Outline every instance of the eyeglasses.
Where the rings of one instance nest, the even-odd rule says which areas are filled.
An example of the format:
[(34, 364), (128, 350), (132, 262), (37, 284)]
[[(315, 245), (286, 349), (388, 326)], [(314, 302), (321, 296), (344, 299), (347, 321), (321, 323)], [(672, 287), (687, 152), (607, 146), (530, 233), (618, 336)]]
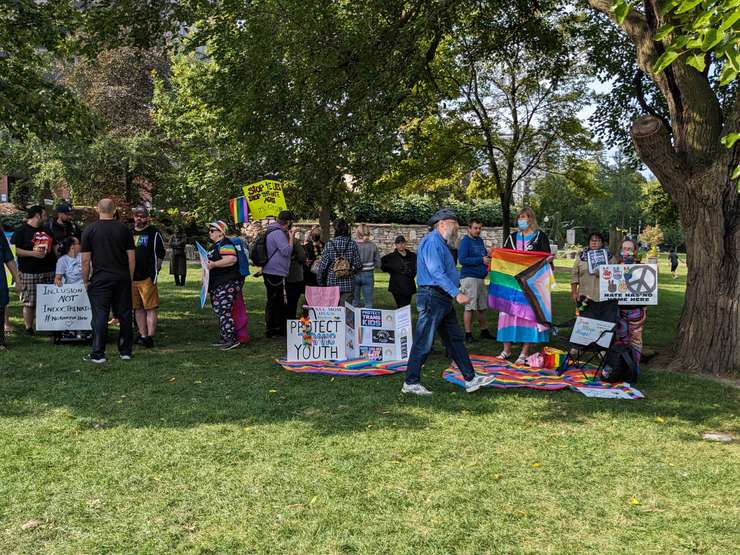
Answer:
[(219, 230), (215, 228), (211, 228), (207, 231), (210, 233), (212, 233), (220, 231), (221, 230)]

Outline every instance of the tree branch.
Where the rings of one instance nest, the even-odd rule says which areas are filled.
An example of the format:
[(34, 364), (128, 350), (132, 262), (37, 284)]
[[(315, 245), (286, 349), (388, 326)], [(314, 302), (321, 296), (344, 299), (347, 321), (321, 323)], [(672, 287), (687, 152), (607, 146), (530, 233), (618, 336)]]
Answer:
[(633, 122), (630, 132), (636, 152), (640, 158), (656, 176), (664, 188), (674, 199), (678, 199), (684, 194), (683, 187), (683, 179), (688, 173), (688, 167), (685, 161), (675, 151), (671, 142), (671, 135), (659, 117), (651, 116), (644, 116)]

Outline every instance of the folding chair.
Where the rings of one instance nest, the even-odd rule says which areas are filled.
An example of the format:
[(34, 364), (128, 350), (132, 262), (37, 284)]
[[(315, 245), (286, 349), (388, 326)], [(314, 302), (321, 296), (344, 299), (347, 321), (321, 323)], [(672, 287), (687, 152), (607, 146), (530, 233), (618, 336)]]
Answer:
[(609, 302), (607, 303), (595, 303), (588, 305), (576, 319), (572, 321), (573, 327), (565, 349), (567, 354), (557, 371), (558, 375), (572, 368), (578, 369), (585, 375), (586, 366), (593, 365), (597, 367), (595, 378), (600, 374), (604, 366), (606, 353), (610, 348), (614, 340), (619, 314), (619, 308), (617, 302)]

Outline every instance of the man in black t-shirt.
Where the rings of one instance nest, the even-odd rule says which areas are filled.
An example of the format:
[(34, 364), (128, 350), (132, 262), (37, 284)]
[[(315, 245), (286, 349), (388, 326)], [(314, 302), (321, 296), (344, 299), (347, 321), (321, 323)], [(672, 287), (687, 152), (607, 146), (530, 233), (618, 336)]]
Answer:
[(109, 315), (112, 308), (119, 321), (118, 351), (122, 361), (131, 359), (133, 341), (131, 288), (135, 264), (135, 249), (132, 235), (128, 227), (114, 218), (116, 207), (111, 199), (102, 199), (97, 206), (99, 220), (88, 226), (83, 233), (81, 244), (83, 280), (89, 297), (92, 311), (92, 325), (93, 337), (91, 354), (84, 356), (85, 360), (97, 363), (106, 363), (105, 350)]
[(36, 302), (36, 289), (38, 284), (53, 284), (56, 261), (53, 236), (46, 230), (42, 228), (44, 210), (42, 206), (36, 205), (28, 208), (26, 221), (15, 229), (10, 242), (16, 246), (16, 251), (21, 289), (21, 301), (23, 305), (23, 314), (26, 330), (31, 336), (34, 332), (33, 328)]
[(48, 232), (52, 235), (57, 246), (57, 255), (59, 246), (65, 238), (72, 237), (81, 238), (80, 229), (73, 221), (72, 207), (68, 202), (62, 201), (56, 206), (54, 218), (47, 221), (45, 227)]

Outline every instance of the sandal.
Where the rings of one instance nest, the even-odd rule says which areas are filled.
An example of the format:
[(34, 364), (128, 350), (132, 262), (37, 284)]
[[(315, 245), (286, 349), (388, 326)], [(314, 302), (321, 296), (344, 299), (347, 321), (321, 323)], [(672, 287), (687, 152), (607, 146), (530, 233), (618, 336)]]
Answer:
[(507, 353), (504, 351), (502, 351), (498, 357), (498, 358), (509, 361), (509, 359), (512, 355), (512, 353)]
[(516, 360), (515, 365), (525, 366), (529, 366), (528, 365), (527, 361), (528, 355), (525, 355), (521, 354), (520, 355)]

